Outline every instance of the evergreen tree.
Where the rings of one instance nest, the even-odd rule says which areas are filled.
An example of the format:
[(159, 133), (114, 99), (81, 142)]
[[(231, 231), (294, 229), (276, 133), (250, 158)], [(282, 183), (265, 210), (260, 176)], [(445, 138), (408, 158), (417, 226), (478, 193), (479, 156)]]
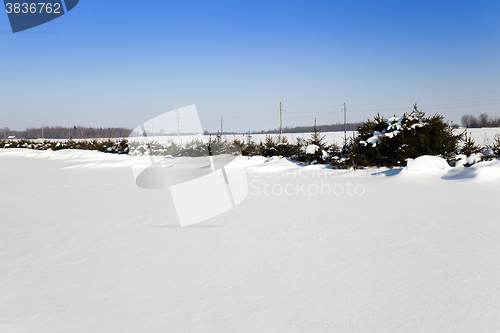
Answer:
[(325, 136), (321, 134), (321, 130), (316, 126), (316, 118), (314, 124), (311, 130), (311, 135), (309, 140), (307, 140), (307, 146), (303, 146), (297, 156), (297, 160), (312, 163), (314, 162), (324, 164), (326, 157), (326, 152), (324, 153), (326, 146)]
[(317, 127), (316, 123), (316, 119), (315, 117), (314, 125), (312, 129), (311, 130), (311, 137), (309, 141), (310, 146), (311, 145), (315, 145), (319, 147), (319, 149), (324, 150), (326, 145), (325, 136), (323, 135), (322, 137), (321, 132), (322, 134), (321, 130)]
[(425, 155), (432, 155), (441, 156), (450, 160), (452, 159), (457, 150), (461, 135), (454, 135), (452, 126), (448, 122), (444, 121), (444, 117), (437, 114), (428, 118), (423, 111), (418, 109), (416, 103), (411, 114), (404, 114), (401, 118), (393, 117), (386, 119), (378, 114), (373, 120), (368, 120), (358, 128), (359, 136), (355, 139), (349, 152), (350, 156), (347, 163), (356, 166), (405, 166), (407, 159)]

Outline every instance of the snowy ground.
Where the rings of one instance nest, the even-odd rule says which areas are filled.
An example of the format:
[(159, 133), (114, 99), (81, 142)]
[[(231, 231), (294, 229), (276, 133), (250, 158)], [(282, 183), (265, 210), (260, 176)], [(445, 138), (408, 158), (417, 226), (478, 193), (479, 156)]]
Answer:
[(247, 169), (249, 196), (234, 209), (200, 224), (180, 229), (169, 191), (141, 189), (135, 185), (130, 166), (134, 158), (88, 151), (37, 152), (18, 149), (7, 149), (0, 152), (0, 332), (382, 332), (498, 332), (500, 328), (500, 205), (500, 161), (482, 162), (470, 168), (451, 169), (432, 158), (416, 160), (406, 169), (374, 169), (367, 171), (339, 171), (322, 169), (318, 166), (300, 167), (286, 160), (256, 157), (239, 161)]

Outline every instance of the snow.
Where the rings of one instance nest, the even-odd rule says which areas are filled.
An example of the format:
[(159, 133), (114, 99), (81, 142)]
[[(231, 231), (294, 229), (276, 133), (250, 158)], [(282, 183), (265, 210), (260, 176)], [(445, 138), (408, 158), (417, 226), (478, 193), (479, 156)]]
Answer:
[(388, 137), (391, 138), (398, 135), (401, 132), (397, 130), (387, 133), (384, 133), (386, 134), (384, 135)]
[(494, 156), (494, 151), (491, 149), (486, 149), (483, 153), (483, 155), (487, 157)]
[[(238, 163), (247, 170), (249, 194), (245, 200), (233, 209), (200, 224), (180, 229), (170, 192), (161, 190), (145, 190), (135, 185), (131, 166), (149, 158), (70, 150), (41, 152), (22, 149), (1, 149), (0, 157), (0, 332), (353, 332), (498, 332), (500, 320), (500, 289), (498, 285), (500, 270), (500, 233), (498, 196), (500, 188), (500, 160), (481, 162), (471, 167), (446, 168), (438, 157), (425, 156), (411, 161), (406, 169), (331, 170), (317, 165), (304, 167), (285, 158), (243, 157)], [(169, 163), (180, 163), (177, 158), (169, 158)]]
[(448, 170), (451, 168), (448, 164), (446, 160), (440, 157), (434, 156), (425, 155), (414, 159), (408, 159), (407, 162), (406, 170), (412, 172), (420, 172)]
[(464, 162), (457, 165), (458, 166), (447, 172), (442, 178), (451, 180), (456, 179), (473, 179), (477, 181), (490, 183), (494, 183), (500, 181), (500, 160), (496, 159), (495, 160), (487, 161), (480, 162), (469, 167), (463, 167)]
[[(456, 166), (462, 166), (466, 164), (472, 165), (480, 161), (483, 155), (484, 154), (479, 153), (474, 153), (476, 154), (472, 154), (469, 156), (467, 156), (463, 154), (457, 155), (457, 159)], [(485, 154), (487, 157), (488, 155)]]
[(367, 139), (366, 142), (372, 144), (372, 146), (376, 146), (376, 145), (380, 139), (380, 137), (384, 135), (385, 134), (385, 130), (381, 132), (376, 131), (373, 136)]
[(307, 154), (315, 154), (320, 147), (318, 145), (312, 144), (305, 147), (303, 147), (302, 150), (304, 152)]
[[(383, 136), (384, 137), (392, 138), (398, 135), (402, 131), (408, 128), (406, 120), (403, 124), (403, 122), (405, 119), (409, 121), (417, 120), (417, 118), (410, 116), (406, 115), (405, 117), (395, 117), (397, 116), (392, 117), (387, 120), (388, 125), (387, 128), (382, 131), (375, 131), (372, 137), (369, 138), (365, 141), (360, 141), (360, 143), (366, 146), (369, 142), (374, 148)], [(410, 128), (414, 129), (425, 126), (427, 124), (424, 122), (419, 122), (411, 125)]]

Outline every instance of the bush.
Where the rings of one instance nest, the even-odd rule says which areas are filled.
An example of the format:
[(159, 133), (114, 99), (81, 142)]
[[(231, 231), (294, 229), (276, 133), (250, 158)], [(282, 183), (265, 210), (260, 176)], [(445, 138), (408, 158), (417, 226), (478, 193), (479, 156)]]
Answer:
[(279, 156), (278, 150), (277, 150), (276, 146), (278, 142), (273, 139), (271, 135), (266, 135), (266, 138), (263, 144), (262, 155), (265, 156), (270, 157), (275, 156)]
[[(146, 143), (108, 140), (98, 141), (75, 140), (61, 141), (0, 140), (0, 148), (24, 148), (40, 150), (80, 149), (87, 150), (95, 150), (110, 153), (137, 155), (180, 156), (208, 156), (209, 150), (213, 155), (222, 154), (253, 156), (280, 156), (307, 163), (325, 163), (334, 168), (350, 169), (373, 166), (382, 167), (406, 166), (406, 159), (427, 155), (439, 156), (447, 159), (450, 164), (470, 165), (476, 161), (500, 157), (500, 135), (496, 136), (494, 142), (489, 146), (483, 148), (475, 144), (471, 137), (464, 133), (457, 135), (453, 134), (453, 128), (441, 115), (427, 116), (415, 104), (411, 113), (398, 117), (385, 118), (379, 114), (371, 120), (369, 119), (358, 127), (358, 138), (346, 138), (342, 145), (327, 145), (319, 127), (314, 123), (309, 140), (298, 137), (294, 143), (289, 142), (284, 136), (267, 136), (264, 142), (255, 143), (250, 134), (245, 141), (234, 138), (231, 142), (219, 134), (214, 137), (210, 136), (207, 144), (201, 139), (182, 144), (177, 143), (172, 140), (162, 144), (156, 142)], [(459, 148), (459, 142), (463, 142), (463, 146)]]
[(297, 160), (309, 163), (317, 163), (324, 164), (327, 160), (328, 153), (325, 151), (326, 147), (325, 136), (321, 134), (321, 130), (316, 126), (316, 118), (314, 124), (311, 130), (311, 138), (307, 141), (307, 145), (303, 145), (300, 149), (297, 155), (295, 155)]
[(498, 134), (496, 134), (492, 144), (488, 147), (492, 152), (493, 153), (492, 157), (500, 158), (500, 135)]
[(471, 135), (467, 136), (467, 132), (464, 132), (463, 136), (464, 138), (464, 145), (459, 149), (460, 154), (463, 154), (467, 156), (478, 153), (481, 153), (483, 149), (478, 145), (475, 142), (472, 138)]
[(38, 150), (51, 150), (55, 151), (65, 149), (95, 150), (110, 153), (121, 154), (125, 154), (129, 152), (129, 148), (127, 140), (115, 141), (110, 140), (98, 141), (97, 140), (89, 141), (84, 140), (80, 141), (75, 141), (71, 139), (66, 141), (51, 141), (47, 140), (41, 141), (35, 141), (22, 139), (20, 140), (0, 140), (0, 148), (24, 148)]
[(247, 137), (247, 138), (246, 142), (242, 140), (234, 139), (233, 144), (234, 144), (240, 148), (241, 152), (242, 155), (247, 156), (252, 156), (261, 155), (262, 149), (263, 148), (261, 143), (257, 144), (253, 141), (251, 134), (249, 133)]
[(406, 160), (415, 158), (424, 155), (440, 156), (446, 159), (452, 159), (456, 152), (462, 135), (454, 135), (452, 126), (444, 120), (443, 116), (437, 115), (426, 117), (424, 112), (418, 109), (416, 103), (412, 112), (399, 118), (395, 116), (387, 119), (379, 115), (368, 121), (358, 128), (359, 135), (351, 145), (347, 145), (345, 153), (348, 159), (346, 163), (355, 167), (374, 166), (385, 166), (389, 167), (406, 165)]

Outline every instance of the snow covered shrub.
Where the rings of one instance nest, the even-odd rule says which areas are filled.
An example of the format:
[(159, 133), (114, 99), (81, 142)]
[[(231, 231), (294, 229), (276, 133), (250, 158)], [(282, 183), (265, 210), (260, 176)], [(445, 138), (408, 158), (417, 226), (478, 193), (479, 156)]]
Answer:
[(242, 140), (240, 140), (235, 137), (233, 141), (233, 144), (239, 147), (243, 152), (243, 148), (244, 149), (246, 145), (244, 141)]
[(379, 115), (368, 121), (358, 128), (359, 136), (354, 140), (348, 163), (354, 166), (404, 166), (408, 158), (414, 158), (424, 155), (440, 156), (446, 159), (451, 159), (457, 151), (459, 141), (462, 135), (454, 135), (452, 126), (445, 121), (443, 116), (437, 115), (426, 117), (424, 112), (418, 109), (416, 103), (412, 112), (399, 118), (395, 116), (387, 119)]
[(111, 141), (113, 140), (99, 141), (95, 140), (91, 141), (83, 140), (75, 141), (71, 139), (66, 141), (51, 141), (47, 140), (41, 141), (35, 141), (20, 139), (21, 140), (10, 141), (0, 140), (0, 148), (22, 148), (38, 150), (51, 150), (55, 151), (65, 149), (94, 150), (98, 150), (104, 152), (120, 154), (124, 154), (128, 152), (128, 142), (124, 139), (120, 141)]
[(232, 143), (238, 146), (239, 146), (241, 151), (242, 155), (247, 156), (254, 156), (259, 155), (261, 154), (262, 146), (261, 144), (256, 144), (253, 140), (251, 135), (249, 134), (246, 141), (236, 139), (236, 137)]
[[(114, 142), (110, 140), (109, 140), (102, 142), (95, 143), (97, 150), (104, 152), (119, 154), (127, 154), (129, 150), (128, 147), (127, 140), (123, 139), (119, 142)], [(78, 148), (76, 149), (80, 149), (82, 148)]]
[(278, 150), (276, 149), (277, 141), (274, 140), (270, 135), (266, 135), (266, 138), (263, 144), (262, 155), (267, 157), (278, 156)]
[(224, 146), (223, 144), (219, 149), (215, 149), (211, 148), (215, 155), (216, 154), (224, 154), (237, 155), (241, 155), (241, 152), (239, 147), (235, 145), (230, 142), (225, 142)]
[(496, 134), (493, 142), (483, 147), (476, 144), (470, 135), (465, 134), (465, 141), (463, 146), (460, 150), (460, 154), (456, 158), (455, 165), (459, 166), (463, 166), (467, 167), (479, 162), (484, 161), (489, 161), (496, 158), (500, 158), (500, 135)]
[[(231, 142), (226, 139), (221, 136), (223, 135), (217, 135), (213, 141), (210, 136), (208, 144), (210, 147), (210, 153), (214, 155), (227, 154), (234, 155), (238, 155), (242, 153), (239, 146), (233, 142)], [(207, 145), (200, 141), (196, 143), (191, 142), (191, 143), (187, 144), (191, 146), (194, 144), (198, 145), (198, 150), (202, 147), (206, 147), (206, 151), (201, 155), (191, 155), (196, 156), (209, 155), (206, 153), (209, 153)]]
[(237, 140), (233, 142), (226, 140), (219, 135), (214, 138), (210, 137), (208, 143), (207, 143), (200, 139), (196, 139), (183, 143), (177, 143), (172, 140), (167, 141), (166, 143), (152, 142), (148, 143), (134, 142), (130, 143), (127, 150), (129, 155), (134, 156), (141, 156), (154, 155), (152, 156), (193, 157), (208, 156), (209, 154), (216, 155), (223, 154), (240, 155), (241, 153)]
[(313, 127), (311, 130), (311, 135), (309, 140), (307, 140), (307, 145), (302, 146), (296, 158), (297, 160), (313, 164), (317, 163), (324, 164), (328, 158), (328, 154), (325, 150), (326, 146), (325, 136), (321, 134), (321, 130), (316, 126), (316, 119)]
[(278, 156), (289, 157), (291, 157), (298, 154), (299, 152), (299, 148), (288, 141), (288, 139), (284, 136), (278, 136), (277, 142), (275, 146)]
[(266, 135), (266, 138), (264, 142), (256, 146), (257, 150), (260, 151), (260, 155), (270, 157), (274, 156), (291, 157), (297, 154), (299, 150), (297, 146), (292, 144), (288, 140), (285, 136), (278, 135), (275, 140), (271, 135)]
[(341, 147), (335, 143), (328, 147), (327, 151), (328, 155), (325, 160), (332, 168), (340, 169), (344, 169), (359, 168), (357, 167), (368, 165), (368, 160), (361, 155), (356, 155), (355, 150), (355, 140), (351, 138), (347, 138)]
[(492, 144), (489, 148), (493, 154), (494, 157), (496, 158), (500, 158), (500, 135), (498, 134), (496, 134)]
[(252, 137), (249, 132), (247, 136), (246, 140), (239, 140), (235, 138), (234, 137), (233, 144), (239, 147), (243, 156), (256, 156), (263, 155), (262, 151), (263, 151), (264, 147), (262, 143), (263, 142), (255, 143), (255, 142), (252, 138)]
[[(480, 147), (475, 145), (474, 146), (475, 149), (470, 149), (472, 150), (476, 153), (481, 153), (482, 159), (484, 161), (488, 161), (496, 158), (500, 158), (500, 135), (496, 134), (492, 142), (488, 144), (484, 147)], [(465, 146), (464, 144), (464, 149), (467, 144), (467, 142)]]
[(459, 150), (455, 158), (450, 161), (450, 165), (455, 166), (463, 166), (468, 167), (474, 164), (484, 160), (490, 160), (495, 157), (494, 148), (492, 147), (482, 147), (476, 144), (471, 135), (467, 135), (467, 129), (462, 135), (463, 144)]
[(482, 149), (479, 145), (478, 146), (472, 138), (470, 134), (467, 137), (467, 132), (463, 133), (464, 139), (464, 145), (459, 149), (460, 154), (465, 154), (463, 155), (469, 156), (473, 154), (479, 153), (483, 150)]
[[(177, 145), (178, 152), (173, 154), (168, 154), (166, 155), (179, 156), (186, 156), (195, 157), (206, 156), (209, 154), (208, 145), (202, 140), (196, 140), (196, 139), (183, 145)], [(221, 150), (222, 144), (219, 142), (216, 149)], [(216, 148), (214, 143), (212, 148)]]

